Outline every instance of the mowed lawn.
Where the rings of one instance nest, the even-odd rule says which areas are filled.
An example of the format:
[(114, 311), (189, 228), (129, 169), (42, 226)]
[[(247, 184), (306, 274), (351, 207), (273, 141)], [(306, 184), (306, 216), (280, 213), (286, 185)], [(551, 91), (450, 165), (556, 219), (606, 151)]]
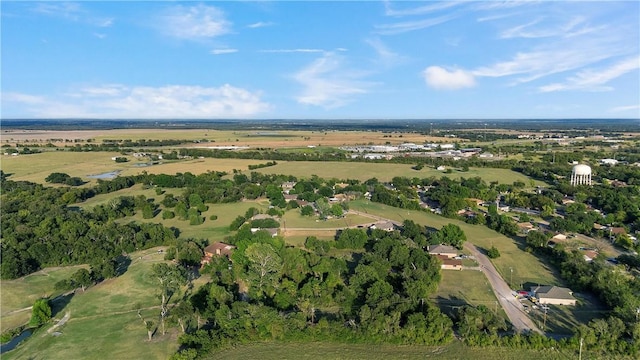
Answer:
[(488, 281), (485, 276), (481, 271), (473, 270), (441, 270), (441, 282), (439, 283), (438, 290), (431, 298), (444, 310), (450, 310), (463, 305), (484, 305), (492, 309), (497, 300)]
[[(512, 282), (513, 288), (520, 287), (520, 283), (528, 282), (541, 284), (562, 285), (562, 283), (551, 268), (533, 255), (523, 250), (523, 239), (514, 240), (482, 225), (472, 225), (456, 219), (451, 219), (423, 211), (406, 210), (364, 200), (357, 200), (349, 203), (350, 209), (364, 212), (401, 222), (408, 219), (422, 225), (437, 229), (448, 223), (452, 223), (461, 227), (470, 242), (483, 249), (488, 249), (494, 246), (500, 251), (501, 257), (492, 260), (498, 271), (507, 282)], [(513, 269), (513, 280), (511, 280), (511, 269)]]
[[(159, 330), (152, 341), (148, 342), (145, 326), (137, 314), (137, 309), (142, 309), (141, 315), (157, 324), (159, 311), (158, 288), (156, 281), (151, 275), (151, 265), (163, 261), (164, 253), (157, 253), (158, 247), (131, 254), (131, 263), (127, 271), (120, 277), (108, 280), (87, 289), (84, 293), (80, 290), (68, 298), (68, 304), (53, 317), (60, 320), (68, 311), (71, 316), (67, 323), (56, 329), (62, 335), (52, 336), (46, 332), (55, 322), (45, 326), (15, 350), (2, 355), (3, 359), (165, 359), (177, 350), (177, 328), (170, 328), (164, 337)], [(196, 280), (195, 287), (201, 286), (208, 278), (202, 277)], [(182, 294), (178, 293), (171, 300), (176, 301)]]
[(15, 328), (28, 322), (31, 315), (31, 309), (25, 309), (31, 307), (38, 298), (54, 296), (61, 292), (54, 290), (54, 284), (59, 281), (68, 278), (76, 271), (81, 268), (87, 268), (86, 265), (51, 268), (47, 268), (18, 279), (0, 281), (0, 331), (4, 331), (8, 329)]
[(514, 349), (493, 347), (475, 348), (466, 346), (457, 339), (444, 346), (429, 346), (372, 344), (350, 344), (319, 342), (300, 343), (296, 342), (276, 342), (256, 343), (238, 346), (227, 350), (215, 351), (205, 358), (209, 360), (226, 359), (246, 359), (279, 360), (289, 359), (302, 360), (336, 360), (340, 359), (359, 360), (415, 359), (431, 359), (464, 360), (468, 359), (481, 360), (511, 359), (522, 358), (534, 358), (540, 360), (551, 360), (573, 358), (575, 354), (562, 353), (557, 350), (536, 350)]
[[(436, 170), (430, 167), (426, 167), (418, 171), (412, 169), (413, 164), (346, 162), (325, 162), (297, 161), (295, 162), (279, 162), (274, 166), (259, 169), (255, 171), (267, 174), (282, 174), (291, 175), (301, 178), (308, 178), (314, 175), (327, 179), (355, 179), (363, 181), (376, 177), (379, 181), (390, 181), (396, 176), (412, 178), (416, 177), (421, 178), (434, 177), (439, 178), (445, 176), (454, 179), (480, 177), (488, 183), (495, 181), (502, 183), (511, 184), (516, 181), (520, 181), (529, 186), (530, 178), (517, 172), (507, 169), (483, 168), (471, 168), (466, 172), (455, 170), (451, 173)], [(536, 180), (536, 185), (545, 184)]]

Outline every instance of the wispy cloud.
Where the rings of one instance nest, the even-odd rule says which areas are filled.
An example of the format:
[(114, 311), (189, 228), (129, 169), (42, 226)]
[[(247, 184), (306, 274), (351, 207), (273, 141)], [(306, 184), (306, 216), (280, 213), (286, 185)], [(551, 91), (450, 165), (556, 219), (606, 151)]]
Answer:
[(422, 15), (431, 13), (447, 9), (466, 3), (465, 1), (456, 1), (434, 2), (427, 5), (412, 8), (402, 9), (396, 9), (392, 8), (390, 1), (385, 1), (385, 15), (390, 16), (394, 16), (398, 17), (405, 16)]
[(397, 53), (392, 51), (388, 47), (383, 41), (378, 38), (369, 38), (364, 41), (374, 49), (376, 53), (378, 58), (378, 62), (385, 66), (392, 66), (402, 62), (406, 59)]
[(259, 50), (260, 53), (324, 53), (328, 51), (322, 49), (308, 48), (297, 48), (295, 49), (271, 49)]
[(579, 72), (574, 76), (567, 78), (565, 83), (556, 83), (542, 86), (538, 89), (542, 92), (564, 91), (571, 90), (594, 91), (606, 91), (613, 90), (613, 88), (605, 85), (612, 80), (634, 70), (640, 69), (640, 57), (632, 57), (616, 63), (606, 68), (597, 70), (591, 69), (587, 69)]
[(238, 52), (238, 49), (227, 48), (224, 48), (220, 49), (213, 49), (209, 52), (214, 55), (218, 55), (229, 54)]
[(170, 36), (182, 39), (193, 40), (199, 40), (217, 37), (231, 32), (231, 22), (226, 19), (224, 12), (214, 6), (198, 5), (189, 7), (181, 6), (174, 6), (167, 9), (161, 17), (161, 22), (157, 25), (164, 33)]
[(272, 26), (275, 24), (271, 22), (255, 22), (257, 23), (253, 23), (246, 26), (249, 28), (260, 28), (265, 27)]
[(98, 118), (112, 117), (117, 118), (185, 118), (250, 117), (265, 113), (271, 109), (271, 105), (261, 100), (261, 94), (226, 84), (219, 87), (210, 87), (175, 85), (155, 87), (111, 84), (81, 89), (55, 98), (19, 93), (4, 93), (2, 98), (3, 106), (19, 105), (33, 116), (57, 118), (91, 117)]
[(99, 27), (109, 27), (114, 23), (114, 19), (109, 17), (101, 17), (93, 15), (83, 8), (80, 4), (71, 2), (59, 2), (50, 1), (46, 2), (37, 2), (31, 10), (37, 13), (43, 15), (65, 19), (71, 21), (84, 23)]
[(519, 76), (514, 83), (525, 83), (553, 74), (579, 69), (606, 59), (621, 55), (628, 51), (624, 44), (608, 43), (605, 38), (577, 42), (571, 41), (553, 43), (529, 52), (519, 52), (509, 60), (499, 62), (489, 66), (479, 67), (473, 71), (474, 76), (492, 77)]
[(294, 74), (293, 78), (303, 86), (303, 92), (295, 98), (299, 103), (311, 105), (320, 106), (327, 108), (335, 108), (343, 106), (351, 102), (356, 95), (367, 93), (373, 84), (362, 80), (363, 73), (353, 70), (345, 69), (342, 58), (334, 53), (325, 53), (322, 58), (317, 59), (301, 70)]
[(624, 112), (635, 111), (636, 115), (640, 118), (640, 105), (630, 105), (626, 106), (621, 106), (615, 107), (610, 109), (609, 112)]
[(563, 37), (567, 38), (603, 30), (607, 27), (605, 26), (588, 26), (584, 17), (577, 16), (564, 23), (560, 24), (553, 21), (549, 22), (545, 22), (542, 18), (538, 18), (525, 24), (516, 26), (505, 30), (500, 34), (500, 38), (506, 39), (515, 38), (533, 38), (556, 37)]
[(414, 21), (406, 21), (386, 24), (376, 25), (375, 30), (376, 33), (382, 35), (392, 35), (404, 33), (423, 29), (441, 24), (451, 20), (458, 16), (454, 14), (450, 14), (437, 17)]
[(453, 69), (449, 70), (439, 66), (430, 66), (425, 69), (422, 74), (428, 86), (438, 90), (455, 90), (472, 87), (476, 85), (475, 78), (472, 73), (459, 69)]

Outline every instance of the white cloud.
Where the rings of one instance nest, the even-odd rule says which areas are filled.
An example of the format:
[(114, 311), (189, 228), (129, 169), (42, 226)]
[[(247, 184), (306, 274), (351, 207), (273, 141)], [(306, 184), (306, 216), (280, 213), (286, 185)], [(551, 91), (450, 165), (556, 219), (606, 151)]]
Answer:
[(414, 21), (409, 21), (378, 25), (375, 26), (375, 32), (382, 35), (392, 35), (419, 30), (441, 24), (457, 17), (457, 15), (451, 14), (438, 17)]
[(271, 110), (271, 105), (261, 100), (261, 94), (226, 84), (219, 87), (211, 87), (172, 85), (158, 87), (138, 86), (132, 87), (116, 84), (81, 89), (70, 94), (53, 97), (47, 97), (16, 93), (3, 94), (3, 106), (17, 104), (34, 116), (55, 118), (66, 117), (71, 118), (82, 117), (105, 118), (109, 117), (116, 118), (218, 118), (223, 117), (234, 118), (251, 117)]
[(607, 68), (598, 70), (588, 69), (578, 72), (575, 76), (567, 78), (566, 83), (558, 83), (542, 86), (538, 89), (542, 92), (548, 92), (570, 90), (599, 91), (608, 91), (614, 88), (607, 86), (602, 86), (610, 81), (627, 73), (636, 70), (640, 68), (640, 57), (633, 57), (619, 62)]
[(621, 106), (615, 107), (609, 110), (609, 112), (622, 112), (635, 111), (638, 116), (640, 117), (640, 105), (631, 105), (627, 106)]
[(575, 16), (567, 22), (562, 24), (557, 23), (552, 19), (544, 23), (543, 18), (538, 18), (525, 24), (516, 26), (503, 31), (499, 37), (505, 39), (516, 38), (533, 38), (556, 37), (562, 37), (567, 38), (592, 33), (592, 32), (604, 30), (607, 26), (590, 26), (586, 24), (586, 18), (579, 16)]
[(295, 49), (273, 49), (259, 50), (259, 52), (264, 53), (322, 53), (326, 52), (326, 51), (322, 49), (306, 48), (299, 48)]
[(466, 3), (465, 1), (451, 1), (431, 3), (431, 4), (413, 8), (405, 9), (392, 9), (390, 1), (385, 1), (385, 15), (390, 16), (404, 16), (421, 15), (439, 11), (460, 5)]
[(292, 77), (303, 86), (302, 94), (295, 98), (299, 103), (318, 106), (322, 106), (326, 108), (334, 108), (346, 105), (357, 95), (367, 93), (372, 84), (359, 79), (364, 75), (358, 72), (344, 69), (341, 58), (333, 53), (326, 53), (324, 56), (314, 61), (309, 65), (298, 72)]
[(403, 61), (404, 57), (396, 53), (391, 50), (378, 38), (365, 39), (365, 42), (369, 45), (376, 51), (379, 61), (385, 66), (392, 66)]
[(162, 16), (163, 21), (159, 26), (165, 33), (176, 38), (196, 40), (211, 38), (226, 34), (231, 31), (231, 23), (227, 21), (223, 12), (217, 8), (212, 6), (207, 6), (200, 4), (192, 7), (177, 6), (169, 8), (164, 16)]
[(428, 86), (440, 90), (456, 90), (475, 86), (475, 79), (472, 73), (460, 69), (448, 70), (439, 66), (430, 66), (425, 69), (422, 74)]
[(216, 55), (229, 54), (238, 52), (238, 50), (236, 49), (227, 48), (224, 48), (220, 49), (212, 49), (210, 52), (211, 54)]
[(84, 23), (99, 27), (109, 27), (113, 25), (114, 19), (112, 18), (96, 17), (82, 7), (78, 3), (66, 2), (59, 2), (50, 1), (46, 2), (38, 2), (32, 9), (35, 13), (52, 17), (62, 18), (71, 21)]
[(274, 23), (270, 22), (258, 22), (254, 23), (247, 25), (247, 27), (252, 28), (259, 28), (266, 27), (274, 25)]

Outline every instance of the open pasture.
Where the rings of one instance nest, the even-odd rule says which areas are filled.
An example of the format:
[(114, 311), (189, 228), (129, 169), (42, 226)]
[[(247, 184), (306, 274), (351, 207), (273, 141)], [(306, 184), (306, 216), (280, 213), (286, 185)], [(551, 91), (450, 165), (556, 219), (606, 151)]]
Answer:
[(90, 185), (95, 184), (97, 180), (88, 176), (118, 171), (121, 176), (137, 175), (146, 172), (152, 174), (172, 174), (190, 172), (196, 175), (210, 171), (218, 171), (231, 172), (235, 169), (246, 170), (248, 165), (264, 163), (260, 160), (230, 159), (214, 159), (210, 158), (179, 161), (165, 161), (160, 164), (148, 166), (139, 166), (146, 163), (146, 159), (139, 161), (131, 156), (126, 156), (131, 161), (124, 163), (116, 163), (111, 157), (123, 156), (117, 152), (84, 152), (48, 151), (44, 153), (15, 156), (2, 156), (1, 168), (4, 172), (11, 175), (11, 179), (17, 181), (21, 180), (39, 183), (44, 183), (47, 176), (53, 172), (59, 172), (66, 173), (73, 177), (79, 177)]
[[(413, 170), (411, 164), (378, 163), (352, 162), (325, 162), (297, 161), (295, 162), (278, 162), (277, 165), (256, 170), (261, 173), (272, 174), (284, 174), (291, 175), (301, 178), (308, 178), (314, 175), (327, 179), (355, 179), (363, 181), (376, 177), (379, 181), (391, 181), (393, 177), (422, 178), (432, 177), (439, 178), (445, 176), (453, 179), (479, 177), (488, 183), (493, 181), (510, 184), (516, 181), (521, 181), (528, 185), (531, 178), (508, 169), (484, 168), (471, 168), (466, 172), (454, 170), (451, 174), (436, 170), (430, 167), (425, 167), (420, 170)], [(538, 185), (543, 183), (536, 181)]]
[[(2, 355), (3, 359), (67, 359), (94, 358), (165, 359), (177, 349), (177, 328), (170, 328), (164, 337), (158, 329), (152, 341), (148, 341), (145, 327), (137, 314), (137, 309), (142, 309), (142, 314), (146, 319), (158, 324), (159, 302), (157, 295), (158, 289), (154, 279), (150, 276), (152, 264), (163, 262), (164, 254), (156, 251), (165, 247), (159, 247), (130, 254), (132, 262), (125, 273), (119, 277), (107, 280), (84, 291), (78, 290), (71, 296), (68, 305), (53, 317), (60, 320), (68, 310), (70, 318), (64, 325), (56, 329), (62, 334), (54, 337), (45, 331), (53, 326), (53, 322), (43, 328), (15, 350)], [(199, 277), (196, 281), (196, 288), (207, 280)], [(182, 295), (178, 292), (171, 300), (176, 300)]]
[(432, 142), (451, 142), (447, 139), (428, 136), (416, 133), (394, 133), (378, 131), (313, 131), (291, 130), (225, 130), (203, 129), (114, 129), (110, 130), (84, 130), (62, 131), (38, 130), (4, 130), (1, 135), (2, 144), (45, 144), (50, 142), (57, 146), (72, 145), (74, 140), (91, 141), (100, 144), (105, 140), (184, 140), (196, 142), (190, 146), (245, 146), (271, 148), (305, 147), (310, 146), (333, 146), (379, 144), (389, 143), (394, 144), (409, 142), (417, 143)]
[(431, 298), (445, 311), (449, 311), (464, 305), (485, 305), (493, 310), (495, 302), (497, 300), (485, 276), (481, 271), (473, 270), (464, 270), (460, 271), (452, 270), (441, 270), (441, 281), (439, 284), (437, 292)]
[(47, 268), (18, 279), (0, 281), (0, 332), (25, 324), (29, 321), (31, 314), (30, 308), (37, 299), (58, 294), (54, 289), (55, 283), (69, 277), (80, 268), (88, 268), (83, 265), (65, 267)]
[(539, 350), (513, 349), (494, 347), (467, 347), (457, 339), (444, 346), (435, 346), (372, 344), (355, 344), (320, 342), (271, 342), (247, 344), (224, 350), (212, 352), (206, 359), (252, 359), (277, 360), (290, 359), (303, 360), (308, 359), (335, 360), (340, 359), (363, 360), (410, 359), (464, 359), (487, 360), (521, 358), (533, 357), (540, 360), (563, 359), (571, 358), (574, 354), (563, 354), (556, 350)]

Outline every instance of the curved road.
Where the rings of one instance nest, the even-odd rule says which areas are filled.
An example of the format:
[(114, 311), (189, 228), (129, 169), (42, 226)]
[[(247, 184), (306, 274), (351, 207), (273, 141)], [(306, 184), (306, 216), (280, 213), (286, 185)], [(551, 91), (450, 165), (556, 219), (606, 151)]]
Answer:
[(516, 331), (520, 332), (525, 331), (534, 331), (543, 334), (524, 311), (520, 302), (513, 296), (512, 291), (508, 285), (497, 271), (487, 256), (481, 253), (476, 246), (468, 242), (464, 242), (464, 248), (470, 251), (476, 259), (489, 282), (493, 290), (495, 295)]
[[(464, 248), (471, 252), (479, 264), (481, 271), (483, 271), (491, 286), (495, 295), (510, 321), (517, 332), (528, 331), (533, 331), (544, 334), (534, 323), (524, 310), (521, 303), (513, 296), (512, 290), (497, 271), (487, 256), (481, 253), (476, 246), (468, 241), (464, 243)], [(367, 217), (380, 221), (389, 221), (398, 226), (402, 225), (401, 223), (382, 217), (350, 209), (348, 212)], [(289, 230), (312, 230), (310, 229), (290, 228)]]

